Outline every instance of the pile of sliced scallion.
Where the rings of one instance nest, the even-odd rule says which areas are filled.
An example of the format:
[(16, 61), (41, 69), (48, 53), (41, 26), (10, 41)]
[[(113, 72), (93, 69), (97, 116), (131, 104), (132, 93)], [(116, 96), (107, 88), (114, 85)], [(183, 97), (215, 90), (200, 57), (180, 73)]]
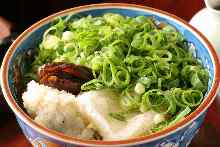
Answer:
[[(120, 103), (126, 113), (137, 111), (144, 112), (151, 110), (166, 114), (170, 117), (170, 124), (174, 123), (188, 114), (198, 106), (202, 101), (207, 88), (209, 77), (209, 73), (203, 67), (198, 60), (193, 57), (187, 41), (175, 28), (163, 22), (160, 22), (151, 17), (140, 16), (134, 17), (129, 17), (116, 14), (108, 13), (98, 17), (89, 16), (76, 19), (57, 19), (44, 34), (43, 39), (38, 48), (38, 54), (36, 57), (31, 70), (32, 75), (36, 73), (38, 67), (45, 63), (58, 62), (64, 62), (84, 65), (92, 69), (95, 78), (81, 86), (81, 90), (86, 91), (98, 89), (109, 88), (114, 89), (121, 92)], [(112, 116), (124, 116), (124, 112), (120, 114), (112, 114)], [(161, 124), (168, 124), (163, 122), (157, 126), (159, 129)]]

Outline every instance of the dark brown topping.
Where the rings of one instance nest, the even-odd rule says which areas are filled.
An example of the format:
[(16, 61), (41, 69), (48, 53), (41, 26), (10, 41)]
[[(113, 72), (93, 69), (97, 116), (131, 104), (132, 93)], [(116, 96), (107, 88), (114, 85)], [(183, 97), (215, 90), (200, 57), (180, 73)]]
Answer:
[(59, 62), (61, 63), (56, 63), (46, 64), (40, 67), (38, 73), (39, 82), (42, 84), (52, 87), (54, 87), (60, 90), (65, 90), (69, 92), (74, 94), (78, 94), (80, 92), (82, 84), (93, 79), (92, 71), (91, 69), (84, 66), (83, 66), (72, 64), (63, 63)]
[(159, 29), (162, 29), (168, 25), (162, 22), (161, 23), (157, 25), (158, 30)]

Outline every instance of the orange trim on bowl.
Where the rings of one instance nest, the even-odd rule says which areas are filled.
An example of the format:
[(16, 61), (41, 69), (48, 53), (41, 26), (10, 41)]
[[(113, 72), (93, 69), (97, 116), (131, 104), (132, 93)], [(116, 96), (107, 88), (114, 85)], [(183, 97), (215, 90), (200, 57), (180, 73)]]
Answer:
[[(168, 133), (172, 133), (177, 130), (185, 126), (197, 118), (203, 112), (210, 106), (214, 99), (219, 86), (220, 78), (220, 65), (219, 60), (217, 54), (212, 46), (209, 42), (201, 33), (191, 26), (185, 21), (176, 16), (163, 11), (148, 7), (144, 6), (140, 6), (132, 4), (118, 3), (105, 3), (101, 4), (97, 4), (82, 6), (65, 10), (52, 15), (45, 18), (36, 23), (26, 30), (16, 39), (7, 52), (3, 60), (2, 66), (1, 77), (1, 84), (4, 96), (7, 102), (16, 115), (29, 126), (40, 133), (63, 142), (71, 143), (81, 145), (95, 146), (104, 145), (106, 146), (111, 145), (127, 145), (138, 144), (154, 140), (160, 137), (168, 135)], [(176, 20), (186, 26), (196, 34), (201, 37), (199, 39), (203, 41), (210, 51), (213, 59), (215, 72), (214, 77), (214, 82), (212, 88), (203, 102), (197, 109), (184, 119), (178, 122), (174, 125), (170, 127), (156, 133), (146, 136), (133, 138), (125, 140), (113, 141), (103, 141), (85, 140), (74, 137), (71, 137), (55, 131), (51, 130), (39, 125), (35, 122), (18, 106), (13, 97), (10, 91), (8, 80), (8, 72), (10, 59), (19, 43), (31, 32), (40, 26), (53, 19), (58, 16), (61, 16), (70, 13), (74, 13), (84, 11), (89, 9), (116, 8), (121, 8), (119, 7), (126, 8), (131, 8), (135, 9), (135, 8), (139, 9), (143, 11), (148, 11), (162, 15)]]

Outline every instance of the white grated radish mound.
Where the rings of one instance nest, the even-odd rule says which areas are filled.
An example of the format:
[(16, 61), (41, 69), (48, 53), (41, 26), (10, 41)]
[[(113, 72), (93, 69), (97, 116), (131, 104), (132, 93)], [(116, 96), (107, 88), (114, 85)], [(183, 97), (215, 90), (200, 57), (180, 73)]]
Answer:
[(75, 98), (75, 96), (71, 94), (64, 91), (60, 91), (56, 89), (43, 85), (41, 85), (35, 82), (36, 81), (32, 81), (28, 83), (27, 87), (27, 91), (23, 93), (22, 97), (24, 106), (25, 107), (27, 111), (36, 122), (48, 128), (64, 133), (64, 134), (82, 138), (87, 139), (91, 139), (93, 135), (92, 131), (88, 130), (87, 125), (80, 115), (77, 109)]

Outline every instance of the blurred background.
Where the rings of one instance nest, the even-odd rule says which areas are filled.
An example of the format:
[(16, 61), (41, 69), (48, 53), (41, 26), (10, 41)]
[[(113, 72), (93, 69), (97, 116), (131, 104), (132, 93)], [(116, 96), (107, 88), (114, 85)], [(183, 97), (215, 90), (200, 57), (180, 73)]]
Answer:
[[(189, 21), (196, 12), (205, 7), (204, 0), (119, 0), (55, 0), (4, 0), (0, 5), (0, 63), (4, 55), (10, 45), (17, 36), (27, 28), (34, 23), (43, 18), (58, 11), (78, 6), (83, 5), (98, 3), (120, 2), (136, 4), (141, 5), (148, 6), (166, 11), (176, 15), (187, 21)], [(16, 123), (14, 116), (5, 103), (4, 99), (2, 95), (0, 95), (0, 136), (0, 147), (26, 147), (31, 146), (25, 138), (20, 129)], [(190, 146), (195, 147), (208, 147), (206, 146), (215, 147), (220, 147), (219, 135), (220, 136), (220, 127), (220, 119), (216, 117), (218, 109), (217, 102), (215, 102), (209, 112), (204, 125)]]

